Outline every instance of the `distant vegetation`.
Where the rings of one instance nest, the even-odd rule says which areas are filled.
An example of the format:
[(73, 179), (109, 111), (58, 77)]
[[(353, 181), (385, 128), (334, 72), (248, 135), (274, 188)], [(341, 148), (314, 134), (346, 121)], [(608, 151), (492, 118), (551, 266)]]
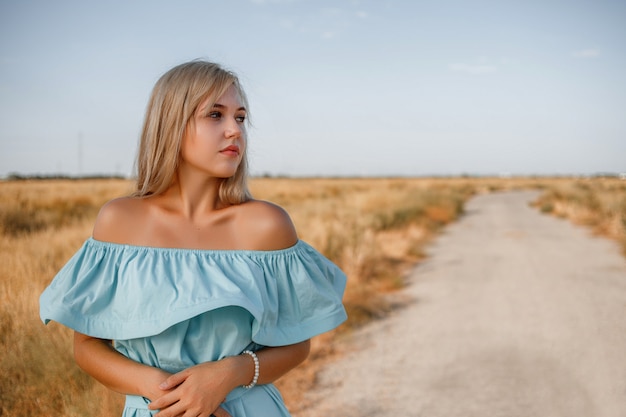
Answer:
[(5, 179), (5, 180), (10, 181), (38, 180), (79, 180), (102, 179), (125, 179), (125, 177), (121, 175), (102, 174), (98, 174), (82, 175), (75, 176), (64, 174), (27, 174), (9, 173)]
[[(285, 207), (292, 217), (301, 238), (309, 242), (341, 267), (350, 276), (344, 300), (351, 318), (341, 329), (314, 339), (312, 356), (305, 365), (293, 371), (280, 381), (279, 385), (291, 409), (306, 406), (300, 395), (314, 384), (316, 369), (333, 355), (334, 339), (371, 320), (385, 315), (395, 307), (388, 295), (403, 287), (406, 274), (424, 255), (424, 247), (446, 225), (463, 215), (465, 202), (473, 195), (510, 189), (534, 189), (543, 190), (535, 205), (539, 211), (572, 219), (620, 242), (626, 252), (626, 181), (615, 178), (462, 178), (352, 178), (319, 179), (255, 178), (250, 184), (256, 198), (273, 201)], [(58, 324), (43, 327), (38, 316), (38, 296), (54, 275), (90, 234), (94, 219), (101, 205), (109, 199), (130, 193), (133, 184), (129, 180), (105, 178), (83, 180), (14, 178), (19, 181), (0, 181), (0, 345), (0, 415), (22, 417), (35, 415), (92, 416), (119, 416), (123, 401), (120, 395), (109, 392), (79, 370), (72, 359), (71, 332)]]

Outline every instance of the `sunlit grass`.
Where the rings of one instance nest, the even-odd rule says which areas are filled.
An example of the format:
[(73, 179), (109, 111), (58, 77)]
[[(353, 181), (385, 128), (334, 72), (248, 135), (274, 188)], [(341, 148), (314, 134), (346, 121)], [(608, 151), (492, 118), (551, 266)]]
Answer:
[(576, 223), (590, 227), (598, 234), (610, 237), (620, 243), (624, 254), (626, 255), (626, 180), (606, 179), (579, 179), (572, 181), (552, 185), (538, 200), (535, 204), (542, 212), (553, 214), (560, 217), (566, 218)]

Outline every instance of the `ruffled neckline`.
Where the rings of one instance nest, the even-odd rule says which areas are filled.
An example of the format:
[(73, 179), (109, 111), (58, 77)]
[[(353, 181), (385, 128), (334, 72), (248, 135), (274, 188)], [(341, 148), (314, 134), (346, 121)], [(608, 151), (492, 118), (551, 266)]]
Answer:
[(95, 247), (118, 249), (125, 249), (138, 251), (164, 252), (185, 254), (185, 253), (205, 255), (239, 255), (244, 256), (251, 255), (255, 256), (288, 254), (296, 251), (303, 246), (308, 246), (308, 244), (300, 239), (293, 245), (287, 248), (271, 250), (258, 250), (236, 249), (215, 249), (187, 248), (167, 247), (140, 245), (120, 243), (98, 240), (90, 236), (85, 242)]
[(40, 314), (43, 321), (55, 320), (77, 331), (96, 337), (119, 340), (156, 335), (173, 325), (210, 311), (227, 306), (236, 306), (246, 309), (253, 317), (253, 341), (265, 345), (278, 345), (294, 343), (331, 329), (347, 318), (341, 300), (347, 279), (341, 270), (302, 239), (289, 248), (268, 251), (250, 250), (221, 250), (140, 246), (101, 241), (90, 237), (60, 271), (40, 298)]

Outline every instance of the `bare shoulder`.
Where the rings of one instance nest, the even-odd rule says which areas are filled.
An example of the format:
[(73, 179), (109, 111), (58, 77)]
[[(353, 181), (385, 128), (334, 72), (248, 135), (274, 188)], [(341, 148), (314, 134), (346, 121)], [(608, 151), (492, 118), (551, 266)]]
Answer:
[(252, 250), (278, 250), (290, 247), (297, 243), (298, 239), (295, 227), (288, 213), (281, 207), (277, 205), (266, 201), (258, 200), (252, 200), (239, 206), (237, 219), (238, 227), (238, 233), (244, 246)]
[(129, 238), (137, 226), (137, 220), (142, 218), (145, 213), (144, 205), (141, 199), (132, 197), (122, 197), (110, 201), (102, 206), (96, 219), (93, 231), (93, 238), (97, 240), (116, 243), (129, 243)]

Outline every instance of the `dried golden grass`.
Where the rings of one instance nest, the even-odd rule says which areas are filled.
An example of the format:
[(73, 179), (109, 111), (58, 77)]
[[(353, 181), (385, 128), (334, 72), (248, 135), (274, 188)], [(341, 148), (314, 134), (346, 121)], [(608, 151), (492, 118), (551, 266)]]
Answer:
[(126, 181), (102, 179), (102, 180), (68, 181), (26, 181), (4, 182), (0, 188), (0, 234), (16, 236), (50, 228), (59, 229), (79, 220), (87, 218), (93, 219), (104, 202), (121, 194), (128, 194), (131, 184)]
[[(337, 330), (314, 338), (311, 359), (278, 382), (290, 408), (305, 406), (301, 395), (315, 383), (316, 370), (334, 356), (336, 339), (348, 336), (352, 329), (384, 315), (394, 307), (389, 301), (387, 294), (402, 287), (406, 273), (423, 255), (423, 247), (442, 227), (462, 214), (463, 203), (473, 194), (515, 188), (541, 188), (549, 198), (537, 202), (541, 210), (574, 218), (625, 242), (625, 207), (626, 183), (617, 180), (580, 183), (570, 179), (474, 179), (470, 178), (408, 179), (253, 179), (251, 187), (255, 197), (272, 201), (285, 207), (292, 217), (301, 238), (315, 246), (347, 272), (349, 279), (344, 300), (350, 317), (348, 323)], [(98, 209), (107, 199), (130, 193), (132, 183), (121, 180), (94, 180), (76, 181), (47, 181), (0, 182), (0, 347), (0, 409), (0, 415), (23, 416), (37, 415), (92, 416), (119, 416), (123, 401), (121, 396), (107, 390), (82, 373), (73, 362), (71, 350), (71, 332), (56, 323), (44, 328), (38, 318), (38, 297), (55, 273), (89, 235)]]
[(575, 223), (591, 227), (596, 233), (606, 236), (619, 242), (626, 256), (626, 181), (613, 178), (591, 178), (573, 180), (568, 182), (552, 183), (534, 204), (543, 212), (569, 219)]
[[(3, 267), (0, 277), (0, 350), (5, 353), (0, 356), (0, 415), (23, 416), (31, 415), (102, 416), (119, 414), (119, 399), (111, 401), (115, 396), (96, 384), (75, 366), (72, 355), (70, 331), (57, 324), (44, 329), (38, 317), (38, 298), (50, 279), (90, 233), (93, 219), (101, 203), (122, 190), (127, 184), (116, 190), (108, 181), (90, 182), (59, 182), (44, 182), (0, 183), (0, 217), (3, 221), (0, 238), (0, 263)], [(61, 216), (40, 216), (35, 208), (60, 212), (73, 200), (79, 205), (90, 200), (88, 213), (71, 209)], [(19, 230), (11, 226), (10, 220), (18, 218), (23, 225)], [(97, 402), (89, 398), (97, 391)], [(29, 222), (36, 223), (37, 227), (29, 226)], [(12, 218), (6, 213), (17, 213)]]

